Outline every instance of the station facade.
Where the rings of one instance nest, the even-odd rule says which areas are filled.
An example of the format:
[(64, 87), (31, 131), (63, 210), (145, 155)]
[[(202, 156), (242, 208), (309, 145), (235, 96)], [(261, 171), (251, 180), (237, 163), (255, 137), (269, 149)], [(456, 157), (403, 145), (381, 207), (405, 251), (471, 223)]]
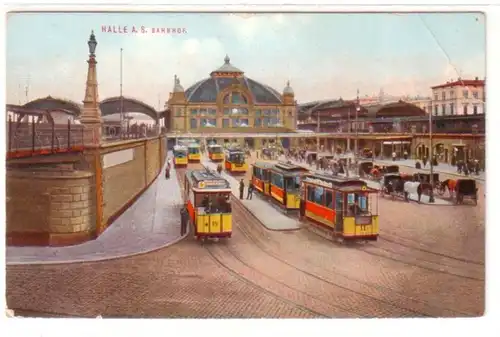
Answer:
[(184, 90), (179, 78), (175, 76), (174, 87), (166, 104), (166, 108), (170, 111), (169, 121), (170, 131), (176, 133), (192, 133), (196, 134), (207, 133), (216, 133), (283, 132), (293, 132), (296, 126), (296, 103), (293, 90), (288, 82), (281, 93), (267, 85), (258, 82), (246, 76), (244, 72), (230, 63), (230, 58), (226, 55), (223, 65), (210, 73), (209, 77), (199, 81)]

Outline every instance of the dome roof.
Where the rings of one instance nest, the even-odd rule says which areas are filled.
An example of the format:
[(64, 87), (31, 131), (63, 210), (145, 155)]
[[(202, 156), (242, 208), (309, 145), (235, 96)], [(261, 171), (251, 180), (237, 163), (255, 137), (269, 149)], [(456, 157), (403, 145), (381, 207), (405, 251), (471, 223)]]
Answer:
[(283, 91), (284, 94), (289, 94), (293, 95), (294, 93), (294, 92), (291, 86), (290, 85), (290, 81), (287, 81), (287, 84)]
[(276, 90), (268, 86), (242, 75), (235, 77), (213, 76), (218, 72), (230, 72), (243, 74), (243, 71), (231, 65), (229, 57), (226, 55), (224, 64), (216, 70), (211, 73), (211, 77), (199, 81), (187, 89), (185, 93), (187, 101), (193, 103), (200, 103), (215, 102), (218, 94), (225, 89), (233, 84), (238, 84), (248, 89), (252, 95), (253, 102), (257, 104), (282, 104), (281, 94)]

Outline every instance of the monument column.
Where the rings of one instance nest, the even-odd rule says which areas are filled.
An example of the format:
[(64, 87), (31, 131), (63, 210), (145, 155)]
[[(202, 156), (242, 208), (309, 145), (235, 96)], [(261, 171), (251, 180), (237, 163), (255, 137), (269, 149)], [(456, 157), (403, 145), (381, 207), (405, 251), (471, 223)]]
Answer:
[(94, 173), (93, 196), (91, 201), (95, 208), (95, 212), (90, 212), (95, 214), (95, 218), (92, 216), (92, 221), (95, 225), (94, 229), (96, 236), (100, 235), (105, 229), (105, 224), (103, 220), (103, 165), (100, 150), (100, 146), (102, 142), (102, 123), (101, 112), (99, 106), (99, 100), (96, 67), (96, 63), (95, 52), (97, 44), (93, 30), (88, 41), (89, 50), (88, 69), (83, 109), (80, 119), (80, 123), (84, 126), (84, 143), (85, 149), (84, 154), (90, 170)]
[(85, 126), (84, 137), (84, 145), (86, 146), (95, 147), (101, 145), (102, 123), (101, 112), (99, 108), (99, 103), (98, 88), (96, 70), (96, 64), (95, 51), (97, 44), (94, 33), (92, 30), (88, 43), (89, 49), (88, 70), (85, 95), (83, 102), (83, 110), (80, 119), (81, 124)]

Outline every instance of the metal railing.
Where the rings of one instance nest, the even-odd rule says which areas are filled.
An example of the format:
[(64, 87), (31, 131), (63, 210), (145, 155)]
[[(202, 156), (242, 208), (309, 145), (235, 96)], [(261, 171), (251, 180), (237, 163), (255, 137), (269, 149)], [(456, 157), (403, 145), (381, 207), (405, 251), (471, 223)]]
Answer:
[(124, 127), (122, 131), (120, 125), (103, 125), (102, 130), (102, 137), (104, 141), (108, 142), (113, 141), (126, 140), (146, 138), (154, 137), (159, 135), (162, 131), (159, 126), (153, 125), (144, 125), (135, 124)]
[[(84, 150), (85, 126), (80, 124), (74, 124), (70, 121), (66, 124), (57, 124), (30, 122), (16, 122), (9, 116), (6, 127), (7, 158), (17, 158), (68, 152), (79, 152)], [(159, 136), (161, 131), (158, 126), (145, 126), (133, 125), (122, 133), (117, 131), (113, 126), (103, 125), (102, 133), (101, 137), (103, 142), (110, 142), (123, 140), (147, 138)]]
[(38, 123), (34, 121), (30, 122), (14, 122), (10, 116), (6, 126), (7, 146), (7, 158), (14, 158), (45, 154), (80, 151), (83, 150), (84, 128), (82, 125), (72, 124), (69, 120), (67, 125), (60, 124)]

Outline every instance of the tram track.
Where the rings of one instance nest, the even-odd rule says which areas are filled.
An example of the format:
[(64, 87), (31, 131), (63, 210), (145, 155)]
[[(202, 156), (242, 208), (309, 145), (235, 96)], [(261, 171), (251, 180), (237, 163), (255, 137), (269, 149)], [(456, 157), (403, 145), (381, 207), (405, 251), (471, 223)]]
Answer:
[[(467, 271), (464, 269), (471, 269), (478, 265), (478, 269), (485, 269), (480, 267), (485, 265), (474, 261), (463, 258), (456, 258), (450, 255), (436, 252), (402, 244), (393, 240), (387, 239), (381, 234), (376, 245), (372, 243), (369, 247), (358, 245), (359, 250), (371, 255), (392, 260), (401, 263), (435, 272), (477, 281), (484, 281), (484, 277), (477, 277), (476, 274), (485, 274), (480, 270), (471, 270)], [(396, 244), (409, 249), (413, 249), (421, 253), (426, 253), (430, 256), (423, 258), (416, 258), (416, 263), (406, 260), (414, 258), (411, 254), (404, 254), (393, 248), (380, 246), (380, 242), (386, 242), (386, 245)], [(259, 195), (258, 197), (272, 205), (274, 209), (291, 218), (297, 219), (298, 215), (295, 213), (285, 212), (274, 204), (270, 199)], [(454, 266), (448, 263), (443, 263), (443, 261), (435, 261), (436, 257), (433, 258), (431, 254), (437, 255), (437, 258), (454, 260), (458, 262), (463, 262), (463, 266)], [(317, 234), (307, 229), (311, 233)], [(396, 255), (400, 257), (398, 259)], [(471, 268), (469, 265), (473, 265)]]
[[(246, 277), (240, 272), (233, 268), (230, 261), (225, 260), (223, 255), (217, 253), (217, 249), (224, 241), (218, 243), (210, 247), (210, 242), (201, 244), (202, 246), (209, 256), (219, 267), (239, 280), (254, 288), (258, 289), (267, 294), (302, 311), (310, 314), (314, 317), (331, 318), (331, 316), (310, 308), (299, 303), (292, 301), (281, 295), (279, 295), (258, 284), (257, 282)], [(186, 171), (185, 169), (176, 169), (177, 177), (181, 183), (184, 178)], [(249, 269), (253, 269), (255, 272), (259, 272), (258, 270), (249, 266), (244, 264), (241, 260), (236, 259)], [(199, 169), (203, 169), (203, 165), (200, 165)], [(344, 316), (347, 318), (352, 316)]]
[[(365, 300), (358, 300), (366, 305), (367, 301), (375, 301), (380, 305), (393, 307), (392, 312), (378, 313), (366, 312), (357, 316), (382, 317), (413, 317), (418, 316), (422, 317), (457, 316), (471, 316), (475, 315), (465, 311), (449, 309), (423, 300), (406, 295), (386, 286), (358, 279), (342, 274), (335, 270), (328, 270), (308, 262), (308, 268), (299, 267), (270, 250), (270, 242), (263, 242), (261, 238), (257, 238), (249, 232), (251, 228), (264, 228), (260, 222), (243, 206), (237, 198), (233, 198), (233, 219), (234, 223), (233, 230), (236, 234), (241, 234), (262, 252), (302, 275), (297, 277), (314, 279), (314, 282), (331, 287), (340, 288), (354, 296), (363, 296)], [(248, 258), (240, 254), (239, 249), (235, 248), (235, 235), (228, 243), (207, 247), (215, 260), (217, 256), (213, 256), (215, 249), (220, 263), (224, 264), (224, 260), (220, 261), (221, 256), (234, 267), (237, 262), (241, 268), (245, 268), (262, 275), (262, 270), (249, 264)], [(300, 291), (264, 272), (265, 277), (272, 278), (274, 282), (282, 283), (286, 287), (293, 291)], [(323, 300), (312, 294), (306, 293), (311, 298), (317, 300)], [(245, 225), (242, 219), (254, 219)], [(355, 287), (362, 291), (352, 290), (353, 281), (356, 285)], [(308, 260), (298, 257), (303, 263)], [(335, 281), (329, 279), (335, 274)], [(343, 278), (339, 285), (338, 278)], [(331, 304), (338, 307), (338, 302)], [(370, 306), (377, 307), (372, 302)], [(327, 270), (328, 276), (324, 275)], [(424, 269), (422, 266), (415, 266)], [(226, 265), (227, 268), (232, 269)]]
[[(304, 264), (308, 265), (309, 268), (300, 267), (284, 258), (272, 251), (263, 241), (249, 233), (250, 228), (262, 225), (253, 223), (254, 226), (247, 225), (247, 230), (242, 230), (247, 237), (262, 251), (285, 264), (290, 266), (305, 274), (332, 285), (343, 288), (344, 290), (358, 294), (372, 300), (378, 301), (386, 305), (388, 304), (413, 313), (412, 317), (421, 316), (419, 317), (460, 316), (474, 316), (468, 312), (446, 308), (420, 299), (408, 296), (388, 287), (375, 283), (367, 282), (344, 274), (336, 270), (327, 269), (307, 261), (299, 256), (289, 256), (292, 261), (300, 261)], [(241, 207), (238, 211), (248, 212), (238, 200), (236, 203)], [(358, 290), (352, 289), (353, 284), (357, 286)], [(331, 275), (335, 275), (335, 281), (331, 280)], [(241, 230), (241, 223), (238, 224)], [(328, 275), (325, 275), (325, 270)]]
[[(447, 253), (431, 250), (426, 248), (422, 248), (422, 243), (418, 241), (391, 233), (388, 233), (382, 230), (379, 237), (379, 241), (384, 241), (396, 244), (411, 249), (420, 251), (426, 253), (432, 254), (436, 256), (442, 257), (464, 263), (484, 267), (485, 263), (481, 261), (474, 260), (463, 257), (459, 257), (450, 255), (452, 253)], [(405, 241), (414, 242), (420, 245), (420, 247), (413, 245), (405, 244), (400, 241)]]

